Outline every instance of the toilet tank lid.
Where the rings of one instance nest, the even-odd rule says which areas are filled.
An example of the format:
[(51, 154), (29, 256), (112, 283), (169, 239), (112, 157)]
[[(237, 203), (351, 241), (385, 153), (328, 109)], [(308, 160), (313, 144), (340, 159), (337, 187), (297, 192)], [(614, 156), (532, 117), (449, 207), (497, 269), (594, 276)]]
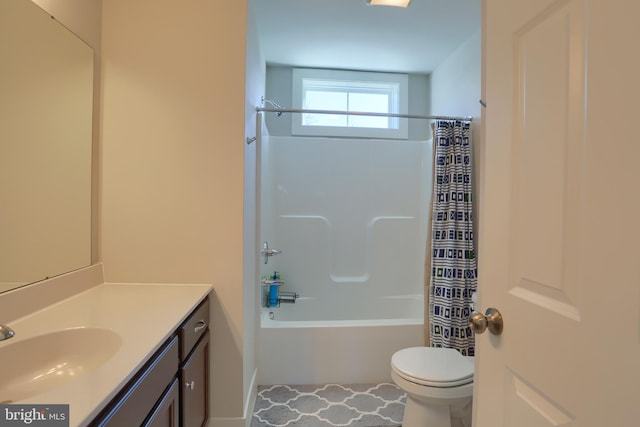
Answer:
[(413, 347), (401, 350), (395, 353), (392, 357), (392, 364), (394, 369), (399, 373), (405, 376), (430, 383), (456, 383), (467, 382), (473, 377), (474, 367), (474, 358), (469, 356), (464, 356), (454, 349), (427, 347)]

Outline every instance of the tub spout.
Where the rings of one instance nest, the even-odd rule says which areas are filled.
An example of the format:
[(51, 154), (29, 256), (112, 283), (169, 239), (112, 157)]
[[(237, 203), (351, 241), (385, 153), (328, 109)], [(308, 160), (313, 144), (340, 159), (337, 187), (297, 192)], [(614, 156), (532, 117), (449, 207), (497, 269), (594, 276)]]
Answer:
[(293, 292), (281, 292), (279, 293), (278, 302), (281, 303), (295, 303), (296, 299), (299, 297), (297, 293)]

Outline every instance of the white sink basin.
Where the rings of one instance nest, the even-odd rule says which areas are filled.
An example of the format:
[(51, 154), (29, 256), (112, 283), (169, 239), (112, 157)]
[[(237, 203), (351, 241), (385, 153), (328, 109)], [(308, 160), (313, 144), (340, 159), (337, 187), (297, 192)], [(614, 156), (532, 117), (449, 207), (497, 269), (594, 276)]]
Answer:
[(4, 342), (0, 342), (0, 360), (2, 364), (0, 371), (0, 403), (16, 402), (50, 390), (96, 369), (113, 356), (121, 345), (122, 340), (119, 334), (107, 329), (97, 328), (74, 328), (57, 331), (13, 342), (18, 337), (20, 332), (16, 329), (16, 336)]

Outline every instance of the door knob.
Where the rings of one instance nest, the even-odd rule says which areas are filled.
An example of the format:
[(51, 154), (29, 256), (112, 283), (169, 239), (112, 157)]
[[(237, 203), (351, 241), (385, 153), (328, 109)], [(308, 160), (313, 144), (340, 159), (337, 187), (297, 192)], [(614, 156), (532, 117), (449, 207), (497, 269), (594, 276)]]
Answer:
[(469, 317), (469, 325), (476, 334), (482, 334), (487, 328), (493, 335), (501, 335), (503, 328), (503, 319), (501, 314), (496, 308), (488, 308), (484, 314), (481, 313), (474, 310)]

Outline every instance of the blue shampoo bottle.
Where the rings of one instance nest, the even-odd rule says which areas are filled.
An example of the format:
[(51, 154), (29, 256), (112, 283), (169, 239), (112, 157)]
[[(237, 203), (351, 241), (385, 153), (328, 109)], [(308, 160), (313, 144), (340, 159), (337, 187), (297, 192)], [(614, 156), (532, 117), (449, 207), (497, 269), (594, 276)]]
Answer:
[[(279, 284), (274, 283), (270, 285), (269, 290), (269, 307), (277, 307), (278, 305), (278, 288)], [(275, 271), (274, 271), (272, 279), (274, 282), (279, 280), (279, 273)]]

